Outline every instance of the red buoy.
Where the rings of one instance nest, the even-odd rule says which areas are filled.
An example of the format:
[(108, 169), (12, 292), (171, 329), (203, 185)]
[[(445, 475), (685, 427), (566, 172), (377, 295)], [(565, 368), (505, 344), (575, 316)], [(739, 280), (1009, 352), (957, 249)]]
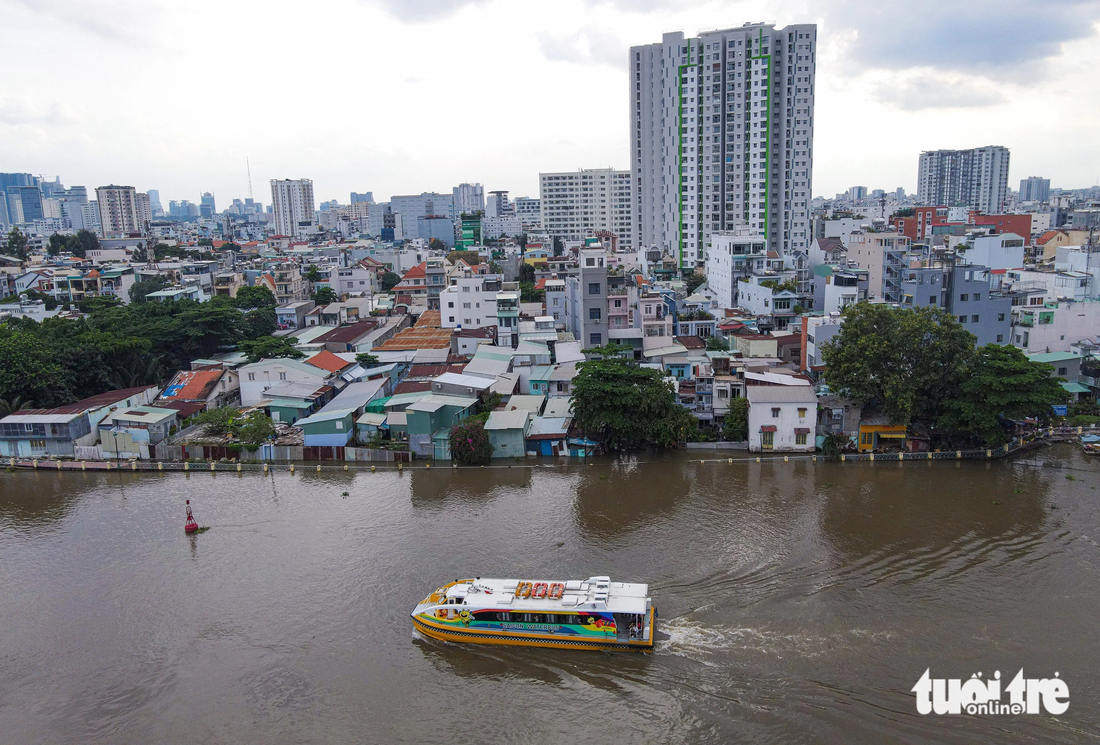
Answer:
[(185, 533), (189, 534), (198, 531), (199, 526), (192, 514), (192, 509), (190, 506), (190, 501), (186, 499), (186, 512)]

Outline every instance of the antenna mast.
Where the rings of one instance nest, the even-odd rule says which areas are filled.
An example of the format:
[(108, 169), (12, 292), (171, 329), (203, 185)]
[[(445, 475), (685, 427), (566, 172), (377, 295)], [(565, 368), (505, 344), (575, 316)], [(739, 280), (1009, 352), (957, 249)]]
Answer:
[(250, 165), (248, 157), (246, 155), (246, 167), (248, 175), (249, 193), (249, 198), (254, 200), (252, 186), (250, 171)]

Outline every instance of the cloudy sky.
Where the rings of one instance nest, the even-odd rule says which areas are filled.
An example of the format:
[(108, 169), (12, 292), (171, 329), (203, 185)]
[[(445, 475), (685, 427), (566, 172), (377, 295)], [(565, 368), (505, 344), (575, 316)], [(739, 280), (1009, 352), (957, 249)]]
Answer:
[(628, 127), (626, 57), (628, 46), (659, 41), (663, 32), (723, 28), (761, 20), (820, 24), (813, 194), (829, 196), (854, 184), (914, 191), (920, 150), (1003, 144), (1012, 150), (1010, 184), (1032, 174), (1050, 177), (1054, 186), (1079, 189), (1100, 179), (1100, 0), (792, 0), (314, 0), (310, 3), (190, 0), (0, 0), (5, 72), (0, 78), (0, 171), (32, 172), (91, 187), (111, 182), (160, 189), (161, 199), (197, 199), (206, 190), (216, 193), (219, 208), (249, 193), (246, 158), (250, 159), (254, 196), (269, 203), (269, 178), (313, 178), (318, 199), (348, 201), (349, 191), (373, 191), (376, 199), (473, 182), (537, 197), (539, 172), (603, 166), (627, 167)]

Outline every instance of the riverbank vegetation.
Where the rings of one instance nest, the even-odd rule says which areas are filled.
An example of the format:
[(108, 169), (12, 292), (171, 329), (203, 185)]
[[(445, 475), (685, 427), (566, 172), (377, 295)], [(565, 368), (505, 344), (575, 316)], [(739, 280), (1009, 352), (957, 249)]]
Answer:
[(40, 322), (25, 318), (13, 319), (0, 328), (0, 399), (24, 398), (37, 407), (55, 406), (115, 389), (160, 383), (177, 370), (187, 368), (191, 361), (234, 349), (245, 342), (268, 338), (276, 328), (274, 295), (267, 288), (249, 288), (235, 299), (218, 296), (203, 304), (193, 301), (134, 302), (124, 306), (112, 298), (92, 298), (76, 306), (88, 315), (78, 319), (48, 318)]
[(636, 361), (622, 355), (628, 348), (610, 345), (585, 351), (599, 356), (578, 364), (572, 395), (574, 423), (589, 438), (600, 442), (606, 450), (631, 450), (653, 445), (668, 447), (683, 441), (698, 429), (698, 423), (693, 415), (677, 403), (675, 395), (661, 371), (641, 367)]
[(903, 309), (861, 302), (844, 310), (844, 322), (835, 336), (823, 345), (822, 353), (826, 368), (825, 380), (832, 391), (883, 412), (894, 423), (926, 422), (938, 429), (986, 444), (1001, 444), (1006, 438), (1001, 421), (1029, 418), (1050, 419), (1053, 404), (1065, 403), (1067, 395), (1048, 365), (1030, 361), (1018, 348), (993, 344), (975, 348), (975, 338), (952, 315), (939, 308)]

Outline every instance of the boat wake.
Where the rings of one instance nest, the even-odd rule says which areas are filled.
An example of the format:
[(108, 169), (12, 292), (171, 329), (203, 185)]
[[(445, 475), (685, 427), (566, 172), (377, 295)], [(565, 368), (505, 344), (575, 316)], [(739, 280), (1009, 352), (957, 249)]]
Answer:
[(676, 655), (709, 665), (708, 659), (728, 650), (737, 650), (779, 656), (796, 654), (803, 657), (815, 657), (858, 645), (888, 641), (894, 635), (890, 632), (853, 629), (839, 636), (825, 636), (791, 633), (766, 629), (708, 625), (683, 616), (658, 625), (656, 652)]

